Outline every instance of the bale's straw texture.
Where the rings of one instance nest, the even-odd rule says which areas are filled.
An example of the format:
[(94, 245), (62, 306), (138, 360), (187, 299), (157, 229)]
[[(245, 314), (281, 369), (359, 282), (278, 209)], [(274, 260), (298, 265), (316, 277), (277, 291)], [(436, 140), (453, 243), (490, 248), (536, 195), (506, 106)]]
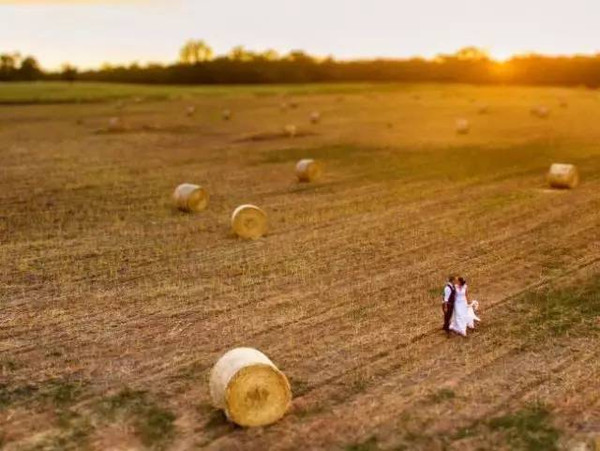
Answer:
[(295, 125), (291, 124), (284, 126), (284, 132), (288, 137), (293, 138), (297, 135), (297, 128)]
[(578, 170), (575, 165), (567, 164), (552, 164), (547, 176), (548, 182), (552, 188), (565, 189), (571, 189), (576, 187), (579, 183), (580, 179)]
[(310, 122), (313, 124), (317, 124), (319, 123), (321, 119), (321, 115), (319, 112), (315, 111), (316, 112), (312, 112), (310, 116)]
[(470, 124), (468, 120), (466, 119), (457, 119), (456, 122), (456, 132), (459, 134), (468, 134), (470, 131)]
[(209, 194), (205, 189), (197, 185), (189, 184), (180, 184), (175, 190), (173, 194), (173, 198), (175, 206), (182, 211), (191, 212), (198, 212), (203, 210), (207, 207), (209, 199)]
[(296, 175), (300, 182), (311, 182), (317, 179), (321, 176), (322, 172), (322, 168), (321, 164), (312, 159), (301, 159), (297, 164), (295, 169)]
[(242, 205), (235, 209), (231, 217), (232, 228), (235, 234), (242, 238), (249, 239), (257, 239), (266, 234), (268, 226), (267, 216), (265, 212), (259, 208), (253, 205)]
[(228, 419), (241, 426), (252, 427), (270, 425), (283, 417), (290, 405), (292, 397), (290, 385), (285, 375), (270, 361), (268, 357), (259, 351), (251, 348), (237, 348), (228, 352), (221, 357), (212, 369), (210, 376), (210, 392), (212, 400), (214, 406), (225, 411)]

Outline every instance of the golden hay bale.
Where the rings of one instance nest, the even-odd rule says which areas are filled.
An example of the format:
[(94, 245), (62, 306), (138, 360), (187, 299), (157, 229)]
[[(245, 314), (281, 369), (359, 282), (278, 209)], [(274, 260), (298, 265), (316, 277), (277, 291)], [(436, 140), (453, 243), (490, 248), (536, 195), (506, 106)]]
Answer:
[(126, 128), (125, 127), (121, 118), (117, 117), (113, 117), (109, 119), (108, 123), (107, 130), (111, 132), (118, 132), (122, 131)]
[(294, 138), (297, 134), (297, 129), (296, 125), (290, 124), (289, 124), (285, 126), (283, 130), (284, 134), (291, 138)]
[(209, 194), (205, 189), (197, 185), (185, 183), (178, 186), (173, 193), (173, 198), (175, 206), (180, 210), (188, 212), (198, 212), (203, 210), (207, 207), (209, 199)]
[(312, 159), (301, 159), (297, 164), (295, 169), (296, 175), (300, 182), (311, 182), (317, 179), (321, 176), (322, 172), (322, 167), (319, 163)]
[(466, 119), (457, 119), (456, 122), (456, 132), (459, 134), (468, 134), (470, 131), (470, 122)]
[(227, 109), (224, 109), (222, 113), (222, 119), (226, 121), (229, 121), (231, 118), (232, 114), (231, 110)]
[(536, 117), (544, 119), (548, 117), (550, 115), (550, 111), (548, 107), (544, 106), (536, 106), (531, 109), (531, 114)]
[(552, 188), (567, 189), (575, 188), (579, 183), (580, 179), (578, 170), (576, 166), (569, 164), (555, 164), (557, 163), (551, 165), (547, 178), (549, 184)]
[(213, 405), (217, 408), (223, 410), (229, 420), (241, 426), (250, 427), (265, 426), (276, 422), (284, 416), (291, 403), (292, 396), (290, 384), (286, 377), (271, 361), (268, 357), (256, 349), (248, 348), (236, 348), (223, 355), (211, 369), (209, 387)]
[(320, 122), (321, 118), (321, 116), (320, 112), (315, 111), (311, 113), (310, 118), (310, 122), (313, 124), (317, 124)]
[(191, 117), (195, 115), (196, 111), (196, 107), (194, 106), (188, 106), (186, 109), (186, 115), (189, 117)]
[(489, 114), (490, 110), (490, 109), (489, 105), (481, 105), (478, 109), (478, 111), (477, 111), (479, 115), (484, 115)]
[(268, 226), (267, 216), (265, 212), (258, 207), (251, 205), (243, 205), (236, 208), (233, 213), (231, 218), (232, 228), (235, 234), (242, 238), (249, 239), (257, 239), (266, 234)]
[(564, 99), (560, 99), (559, 102), (559, 106), (562, 108), (566, 108), (564, 109), (568, 108), (568, 102)]

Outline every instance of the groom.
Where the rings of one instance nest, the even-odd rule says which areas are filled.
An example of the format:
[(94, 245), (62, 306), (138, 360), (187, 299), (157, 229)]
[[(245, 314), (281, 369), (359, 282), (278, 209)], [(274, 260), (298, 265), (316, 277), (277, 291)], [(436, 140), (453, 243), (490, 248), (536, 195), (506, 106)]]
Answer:
[(450, 323), (454, 309), (454, 305), (456, 296), (456, 290), (455, 286), (457, 282), (457, 276), (451, 275), (444, 289), (444, 294), (442, 307), (444, 314), (444, 321), (443, 330), (450, 334)]

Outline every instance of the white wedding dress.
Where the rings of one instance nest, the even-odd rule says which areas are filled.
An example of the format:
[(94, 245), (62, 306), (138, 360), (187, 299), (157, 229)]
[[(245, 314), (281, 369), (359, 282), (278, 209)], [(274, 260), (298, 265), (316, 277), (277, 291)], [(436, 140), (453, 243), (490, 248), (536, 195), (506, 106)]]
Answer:
[(470, 304), (467, 303), (466, 295), (467, 285), (461, 287), (456, 286), (456, 295), (452, 320), (449, 329), (463, 336), (467, 336), (467, 328), (475, 329), (475, 321), (480, 321), (479, 317), (475, 314), (474, 307), (478, 306), (478, 302), (474, 301)]

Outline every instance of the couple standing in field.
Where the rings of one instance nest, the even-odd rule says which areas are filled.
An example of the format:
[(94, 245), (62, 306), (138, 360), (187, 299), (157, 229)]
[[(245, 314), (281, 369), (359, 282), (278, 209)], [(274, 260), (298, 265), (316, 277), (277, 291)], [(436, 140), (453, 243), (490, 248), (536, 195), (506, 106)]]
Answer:
[(444, 294), (442, 307), (444, 314), (444, 322), (443, 329), (448, 335), (453, 332), (465, 337), (467, 336), (467, 328), (475, 329), (475, 321), (481, 321), (475, 313), (479, 305), (478, 301), (474, 300), (470, 303), (468, 292), (468, 288), (465, 278), (451, 275), (444, 289)]

